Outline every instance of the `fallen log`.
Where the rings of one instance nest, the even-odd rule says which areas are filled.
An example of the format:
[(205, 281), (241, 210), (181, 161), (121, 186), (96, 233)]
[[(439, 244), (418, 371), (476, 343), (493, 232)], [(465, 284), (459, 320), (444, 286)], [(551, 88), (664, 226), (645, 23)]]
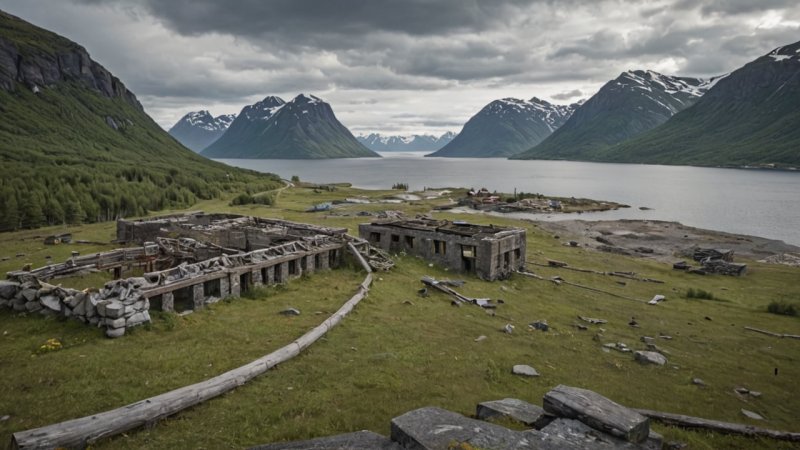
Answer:
[(756, 332), (775, 337), (781, 338), (800, 339), (800, 335), (785, 334), (777, 333), (765, 330), (763, 330), (747, 326), (743, 327), (747, 330)]
[[(151, 425), (157, 421), (234, 389), (275, 366), (293, 358), (343, 320), (366, 295), (372, 280), (372, 273), (367, 273), (365, 280), (360, 284), (356, 293), (325, 321), (291, 343), (252, 362), (207, 380), (187, 386), (128, 405), (101, 413), (12, 434), (11, 449), (85, 448), (97, 440), (113, 436), (141, 426)], [(362, 265), (369, 272), (369, 267), (362, 258)]]
[(778, 440), (782, 440), (794, 442), (800, 442), (800, 433), (774, 430), (761, 428), (748, 425), (738, 424), (706, 419), (682, 415), (643, 409), (635, 409), (639, 414), (668, 425), (691, 429), (700, 429), (712, 431), (724, 434), (733, 434), (751, 437), (765, 437)]

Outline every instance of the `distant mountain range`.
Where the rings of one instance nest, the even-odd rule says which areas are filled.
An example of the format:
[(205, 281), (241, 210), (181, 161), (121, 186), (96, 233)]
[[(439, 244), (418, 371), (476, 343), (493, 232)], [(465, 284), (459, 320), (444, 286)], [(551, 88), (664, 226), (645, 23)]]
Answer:
[(371, 150), (378, 152), (407, 151), (419, 151), (432, 152), (438, 150), (451, 141), (457, 135), (452, 132), (446, 132), (440, 136), (428, 135), (383, 135), (376, 133), (372, 133), (368, 135), (360, 135), (356, 137), (358, 141)]
[(442, 157), (509, 157), (535, 146), (564, 124), (579, 104), (555, 105), (535, 97), (530, 100), (507, 98), (491, 102), (482, 109), (465, 124), (461, 132), (450, 142), (442, 148), (429, 156)]
[(186, 147), (198, 153), (219, 138), (228, 128), (235, 118), (235, 114), (222, 115), (214, 117), (206, 110), (200, 110), (202, 111), (190, 112), (184, 116), (169, 130), (169, 134), (173, 136)]
[(350, 158), (355, 157), (378, 157), (381, 156), (363, 146), (335, 116), (330, 105), (317, 97), (300, 94), (288, 103), (278, 97), (270, 96), (253, 105), (246, 106), (231, 124), (225, 133), (200, 153), (210, 158), (294, 159)]
[(94, 222), (141, 215), (156, 210), (191, 206), (198, 198), (214, 198), (224, 191), (243, 191), (245, 186), (258, 190), (274, 189), (282, 184), (276, 176), (230, 167), (199, 156), (178, 143), (148, 116), (134, 94), (117, 78), (101, 65), (93, 60), (82, 46), (63, 37), (0, 11), (0, 181), (0, 231), (69, 223)]
[(565, 124), (540, 143), (524, 152), (513, 156), (514, 159), (591, 159), (596, 152), (652, 129), (666, 122), (670, 117), (694, 104), (720, 78), (705, 79), (670, 76), (651, 71), (636, 70), (622, 73), (619, 77), (606, 83), (599, 91), (576, 110)]
[(757, 166), (800, 167), (800, 41), (776, 49), (744, 66), (722, 79), (691, 107), (678, 113), (661, 126), (630, 140), (591, 156), (595, 160), (644, 163), (737, 166)]

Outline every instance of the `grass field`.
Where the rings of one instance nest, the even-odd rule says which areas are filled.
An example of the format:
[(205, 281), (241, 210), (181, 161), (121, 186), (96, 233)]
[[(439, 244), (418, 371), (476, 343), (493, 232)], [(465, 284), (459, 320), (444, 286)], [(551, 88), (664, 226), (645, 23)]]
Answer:
[[(669, 300), (656, 306), (520, 276), (490, 284), (471, 277), (459, 291), (466, 295), (504, 300), (493, 317), (476, 306), (453, 307), (445, 294), (433, 293), (425, 299), (416, 295), (422, 275), (456, 279), (457, 275), (414, 257), (397, 255), (395, 269), (377, 274), (371, 293), (342, 324), (304, 353), (242, 387), (153, 426), (94, 444), (92, 448), (238, 448), (276, 441), (301, 439), (366, 429), (388, 435), (390, 418), (421, 406), (440, 406), (469, 416), (480, 401), (514, 396), (540, 405), (542, 395), (559, 383), (592, 389), (625, 405), (800, 432), (800, 396), (796, 395), (800, 371), (800, 342), (744, 331), (746, 325), (785, 333), (800, 334), (800, 319), (766, 313), (767, 304), (774, 300), (800, 301), (800, 269), (752, 262), (746, 277), (696, 276), (672, 270), (669, 265), (565, 246), (531, 222), (513, 221), (495, 217), (469, 216), (469, 221), (526, 227), (528, 234), (528, 261), (544, 262), (547, 257), (590, 269), (630, 271), (666, 282), (659, 284), (626, 280), (624, 287), (614, 277), (534, 267), (544, 277), (559, 275), (570, 281), (646, 301), (661, 293)], [(364, 276), (354, 267), (311, 275), (282, 286), (263, 289), (255, 297), (224, 301), (185, 317), (158, 313), (150, 326), (139, 328), (120, 339), (105, 339), (101, 330), (70, 322), (0, 310), (0, 416), (11, 416), (0, 424), (0, 441), (9, 442), (11, 433), (113, 408), (215, 375), (283, 346), (323, 320), (351, 295)], [(293, 187), (281, 192), (276, 207), (253, 206), (229, 207), (225, 199), (197, 204), (193, 209), (235, 212), (346, 227), (355, 233), (364, 216), (325, 217), (325, 213), (303, 213), (310, 205), (356, 195), (379, 197), (389, 192), (365, 192), (343, 187), (333, 193)], [(49, 229), (0, 235), (1, 270), (17, 269), (24, 263), (44, 264), (46, 254), (58, 262), (76, 248), (85, 254), (114, 246), (63, 245), (45, 248), (38, 237), (54, 232)], [(688, 442), (692, 448), (792, 448), (774, 441), (743, 439), (655, 426), (667, 439)], [(662, 333), (674, 338), (656, 342), (670, 353), (665, 367), (641, 366), (628, 354), (603, 351), (602, 343), (623, 342), (635, 349), (644, 349), (639, 336), (657, 336)], [(113, 237), (113, 222), (70, 229), (78, 240), (107, 241)], [(412, 215), (427, 212), (435, 200), (408, 205), (352, 205), (336, 211), (401, 209)], [(538, 379), (521, 378), (510, 374), (513, 364), (530, 364), (542, 374)], [(63, 341), (63, 350), (36, 355), (36, 349), (51, 337)], [(577, 315), (607, 319), (609, 323), (579, 331)], [(75, 288), (99, 284), (104, 276), (63, 280)], [(686, 299), (688, 289), (711, 291), (716, 300)], [(740, 385), (763, 393), (760, 398), (741, 397), (732, 390)], [(551, 326), (550, 332), (531, 331), (526, 324), (544, 318)], [(741, 414), (742, 407), (762, 414), (767, 421), (750, 421)], [(290, 305), (303, 311), (299, 317), (285, 317), (276, 313)], [(499, 331), (509, 322), (517, 327), (512, 335)], [(691, 384), (695, 376), (705, 380), (706, 388)], [(634, 316), (641, 328), (627, 325)]]

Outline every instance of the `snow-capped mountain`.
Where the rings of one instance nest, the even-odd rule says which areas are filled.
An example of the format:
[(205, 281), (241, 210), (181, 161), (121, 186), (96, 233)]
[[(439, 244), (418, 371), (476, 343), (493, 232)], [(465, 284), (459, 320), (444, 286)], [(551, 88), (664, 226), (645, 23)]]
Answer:
[(372, 133), (368, 135), (361, 135), (357, 136), (358, 141), (371, 150), (379, 152), (404, 151), (435, 151), (441, 148), (452, 140), (456, 135), (452, 132), (446, 132), (440, 136), (428, 135), (383, 135), (376, 133)]
[(185, 146), (196, 152), (199, 152), (222, 135), (237, 116), (233, 114), (221, 115), (214, 118), (206, 109), (201, 111), (189, 112), (184, 116), (169, 130), (169, 134), (175, 138)]
[(577, 109), (562, 127), (538, 145), (515, 157), (523, 159), (583, 159), (593, 152), (618, 143), (659, 126), (675, 114), (691, 106), (722, 77), (707, 79), (669, 76), (648, 70), (631, 70), (623, 73), (603, 86), (598, 92)]
[(507, 157), (529, 149), (543, 140), (561, 126), (567, 120), (578, 105), (556, 105), (535, 97), (529, 100), (506, 98), (491, 102), (475, 115), (464, 125), (463, 129), (453, 140), (438, 151), (428, 156), (447, 157)]
[(295, 159), (318, 159), (329, 158), (374, 157), (379, 156), (359, 143), (346, 127), (337, 120), (330, 105), (317, 97), (301, 94), (287, 103), (277, 97), (271, 96), (253, 105), (246, 106), (223, 135), (200, 153), (211, 158)]
[(765, 165), (800, 167), (800, 62), (800, 41), (775, 49), (734, 71), (717, 83), (691, 107), (676, 114), (664, 124), (647, 133), (608, 149), (597, 157), (611, 161), (667, 164), (719, 165), (732, 166)]

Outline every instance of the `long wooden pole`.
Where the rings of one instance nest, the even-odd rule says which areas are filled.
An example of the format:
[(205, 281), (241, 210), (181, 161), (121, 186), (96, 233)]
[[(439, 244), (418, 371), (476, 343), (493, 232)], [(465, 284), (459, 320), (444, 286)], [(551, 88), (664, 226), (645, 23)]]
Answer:
[(800, 335), (785, 334), (772, 332), (771, 331), (763, 330), (756, 328), (745, 326), (744, 328), (747, 330), (756, 332), (775, 337), (781, 338), (800, 339)]
[(772, 430), (746, 425), (706, 419), (643, 409), (635, 409), (638, 413), (668, 425), (676, 426), (684, 428), (709, 430), (724, 434), (734, 434), (752, 437), (764, 437), (795, 442), (800, 442), (800, 433)]
[(115, 409), (97, 414), (12, 434), (11, 447), (15, 449), (46, 449), (64, 447), (85, 447), (95, 441), (122, 433), (129, 430), (153, 423), (195, 405), (220, 395), (242, 385), (273, 367), (296, 356), (338, 324), (366, 296), (372, 281), (371, 270), (366, 262), (355, 249), (351, 246), (362, 265), (368, 273), (355, 294), (332, 315), (320, 324), (293, 342), (257, 360), (207, 380)]

